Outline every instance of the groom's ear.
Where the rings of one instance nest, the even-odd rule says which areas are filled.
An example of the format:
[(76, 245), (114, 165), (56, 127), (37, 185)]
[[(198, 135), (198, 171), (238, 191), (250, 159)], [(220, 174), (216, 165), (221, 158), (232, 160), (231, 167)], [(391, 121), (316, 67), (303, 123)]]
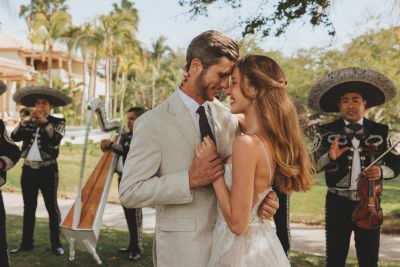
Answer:
[(198, 58), (193, 58), (190, 64), (189, 68), (188, 73), (193, 74), (200, 74), (203, 69), (203, 65), (200, 59)]

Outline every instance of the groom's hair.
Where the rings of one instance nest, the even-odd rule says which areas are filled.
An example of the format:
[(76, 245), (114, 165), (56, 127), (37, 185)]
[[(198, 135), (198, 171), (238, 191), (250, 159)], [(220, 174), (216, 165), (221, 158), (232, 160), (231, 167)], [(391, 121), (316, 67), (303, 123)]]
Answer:
[(231, 60), (236, 62), (239, 57), (239, 46), (237, 42), (230, 38), (217, 31), (213, 30), (208, 31), (204, 32), (194, 38), (189, 45), (187, 50), (186, 59), (186, 64), (185, 68), (188, 72), (191, 63), (194, 58), (199, 58), (203, 66), (208, 67), (218, 63), (220, 58), (225, 57)]

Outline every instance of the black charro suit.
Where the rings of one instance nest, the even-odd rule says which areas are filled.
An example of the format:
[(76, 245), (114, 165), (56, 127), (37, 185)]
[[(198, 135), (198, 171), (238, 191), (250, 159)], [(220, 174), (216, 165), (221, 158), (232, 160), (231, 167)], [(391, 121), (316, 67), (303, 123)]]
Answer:
[[(59, 225), (61, 218), (57, 200), (58, 178), (59, 180), (57, 160), (59, 153), (59, 149), (60, 143), (65, 133), (65, 119), (53, 117), (49, 115), (45, 124), (40, 125), (30, 121), (25, 125), (21, 124), (12, 132), (11, 137), (15, 142), (22, 141), (21, 157), (25, 158), (21, 178), (21, 185), (24, 203), (23, 233), (22, 242), (19, 247), (24, 250), (32, 250), (34, 246), (33, 236), (35, 223), (35, 214), (37, 206), (37, 198), (39, 189), (42, 193), (49, 216), (50, 239), (53, 250), (61, 246)], [(26, 159), (34, 143), (36, 138), (41, 161), (30, 161)]]
[(0, 266), (4, 267), (9, 266), (8, 254), (7, 250), (6, 231), (6, 218), (3, 200), (1, 190), (1, 186), (5, 184), (6, 180), (6, 171), (13, 167), (16, 164), (20, 157), (20, 151), (17, 145), (16, 146), (8, 136), (5, 127), (4, 123), (0, 118), (0, 161), (3, 167), (0, 171)]
[[(361, 267), (370, 266), (377, 266), (378, 262), (379, 249), (380, 229), (367, 230), (359, 227), (353, 223), (351, 215), (359, 202), (359, 196), (357, 190), (351, 189), (351, 176), (353, 165), (353, 159), (356, 149), (359, 153), (359, 163), (362, 170), (371, 163), (371, 159), (368, 150), (369, 145), (373, 145), (377, 147), (378, 151), (377, 155), (383, 153), (391, 144), (389, 136), (389, 129), (387, 125), (376, 123), (363, 117), (362, 129), (358, 131), (359, 146), (354, 148), (352, 140), (349, 136), (346, 126), (345, 121), (341, 119), (335, 121), (321, 126), (317, 134), (314, 142), (315, 148), (315, 154), (319, 170), (325, 172), (325, 178), (328, 189), (326, 197), (326, 218), (327, 266), (333, 266), (337, 267), (344, 266), (347, 257), (351, 234), (354, 230), (358, 262)], [(381, 169), (382, 179), (391, 179), (396, 177), (400, 172), (400, 157), (398, 151), (394, 150), (384, 156), (378, 164)], [(333, 161), (329, 159), (328, 152), (336, 135), (340, 135), (339, 146), (341, 148), (348, 146), (350, 149), (343, 153), (340, 157)]]

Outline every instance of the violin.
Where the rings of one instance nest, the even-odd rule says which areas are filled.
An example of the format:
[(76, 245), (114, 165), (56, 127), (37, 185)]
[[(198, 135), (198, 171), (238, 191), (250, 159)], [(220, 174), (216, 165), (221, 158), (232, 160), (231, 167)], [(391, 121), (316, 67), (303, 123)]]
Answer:
[[(376, 229), (380, 228), (383, 222), (383, 213), (380, 205), (381, 199), (380, 199), (382, 191), (382, 180), (370, 180), (366, 177), (360, 174), (357, 187), (360, 197), (360, 201), (358, 205), (352, 214), (352, 219), (355, 224), (359, 227), (365, 229)], [(367, 149), (372, 163), (376, 162), (375, 158), (378, 150), (376, 145), (370, 145)], [(371, 163), (369, 167), (373, 165)]]

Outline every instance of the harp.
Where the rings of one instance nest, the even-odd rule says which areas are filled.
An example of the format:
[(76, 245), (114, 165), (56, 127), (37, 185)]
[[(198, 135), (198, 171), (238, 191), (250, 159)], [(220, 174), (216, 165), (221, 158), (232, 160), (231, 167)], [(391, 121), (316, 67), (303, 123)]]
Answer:
[[(98, 99), (93, 99), (88, 104), (88, 111), (86, 121), (86, 128), (84, 145), (83, 149), (80, 173), (80, 178), (78, 187), (76, 200), (61, 223), (61, 230), (69, 243), (69, 261), (75, 260), (75, 250), (89, 251), (98, 264), (103, 263), (96, 251), (97, 240), (99, 236), (101, 223), (112, 179), (117, 163), (117, 157), (113, 152), (109, 151), (104, 152), (93, 171), (83, 186), (84, 171), (90, 127), (94, 112), (97, 115), (101, 130), (105, 132), (116, 131), (120, 133), (123, 131), (123, 127), (118, 120), (108, 121), (105, 114), (104, 104)], [(112, 141), (118, 141), (118, 136), (113, 136)]]

